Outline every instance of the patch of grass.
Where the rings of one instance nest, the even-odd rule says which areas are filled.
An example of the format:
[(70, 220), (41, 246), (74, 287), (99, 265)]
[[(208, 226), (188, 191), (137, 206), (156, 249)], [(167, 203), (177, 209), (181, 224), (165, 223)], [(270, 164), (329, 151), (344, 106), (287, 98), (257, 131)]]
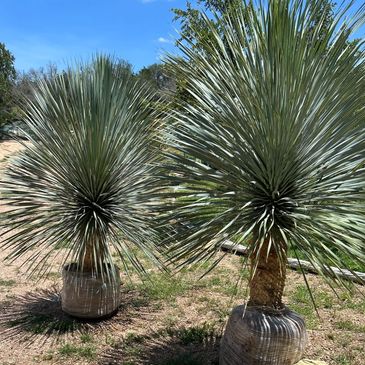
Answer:
[(174, 327), (178, 323), (179, 319), (177, 316), (171, 315), (167, 315), (163, 320), (164, 325), (167, 327)]
[(92, 360), (96, 358), (96, 348), (93, 346), (76, 346), (69, 343), (66, 343), (58, 349), (58, 351), (61, 356), (70, 357), (80, 357)]
[[(300, 285), (296, 287), (294, 292), (290, 293), (290, 298), (293, 302), (302, 304), (314, 307), (309, 291), (305, 285)], [(333, 307), (334, 300), (334, 296), (329, 294), (326, 292), (312, 289), (312, 293), (315, 302), (318, 308), (324, 308), (329, 309)]]
[(133, 332), (128, 332), (130, 333), (127, 333), (124, 339), (124, 343), (128, 345), (134, 343), (143, 343), (144, 339), (144, 336), (137, 334)]
[(184, 273), (190, 272), (201, 271), (204, 273), (209, 271), (211, 269), (214, 262), (214, 261), (210, 259), (205, 261), (204, 261), (197, 264), (197, 263), (191, 265), (190, 267), (182, 269), (181, 272)]
[(14, 286), (16, 283), (16, 281), (11, 279), (9, 280), (0, 279), (0, 286), (4, 286), (9, 287)]
[(352, 356), (350, 356), (346, 354), (342, 354), (335, 358), (336, 364), (341, 365), (352, 365)]
[(310, 296), (307, 289), (304, 285), (301, 285), (296, 287), (295, 291), (291, 293), (291, 299), (296, 302), (298, 302), (304, 304), (312, 304), (311, 301)]
[(212, 297), (205, 295), (201, 296), (194, 296), (194, 303), (204, 303), (204, 306), (200, 306), (198, 309), (198, 313), (203, 317), (208, 311), (214, 313), (214, 317), (217, 322), (221, 323), (225, 322), (232, 309), (232, 302), (223, 299), (218, 301), (216, 297)]
[(194, 343), (202, 343), (208, 338), (210, 338), (216, 334), (215, 324), (206, 322), (203, 324), (191, 327), (174, 329), (168, 328), (166, 329), (166, 333), (171, 336), (176, 336), (182, 344), (186, 345)]
[(314, 298), (316, 303), (319, 308), (324, 308), (329, 309), (333, 307), (333, 305), (334, 297), (326, 292), (322, 291), (320, 292), (316, 292), (315, 290), (314, 294)]
[(210, 281), (210, 284), (213, 286), (221, 286), (222, 284), (222, 278), (218, 276), (214, 276)]
[(242, 271), (238, 276), (237, 272), (233, 272), (225, 268), (221, 268), (217, 267), (212, 273), (212, 274), (207, 280), (205, 287), (210, 288), (225, 295), (232, 297), (239, 296), (243, 296), (246, 289), (246, 271)]
[[(142, 296), (134, 296), (131, 301), (131, 305), (135, 308), (145, 307), (149, 305), (150, 303), (150, 301), (148, 297)], [(133, 289), (136, 287), (131, 285), (127, 287), (127, 290), (133, 288)]]
[(338, 329), (349, 331), (357, 332), (361, 333), (365, 333), (365, 326), (363, 325), (358, 325), (348, 320), (344, 321), (341, 321), (335, 322), (335, 327)]
[(189, 285), (185, 278), (179, 277), (170, 277), (166, 274), (162, 273), (150, 274), (149, 280), (146, 280), (139, 284), (132, 286), (137, 289), (142, 293), (144, 297), (150, 300), (159, 300), (170, 301), (174, 299), (179, 295), (181, 295), (191, 288), (191, 285)]
[(311, 300), (310, 295), (305, 285), (300, 285), (291, 293), (289, 295), (290, 304), (289, 307), (301, 315), (305, 317), (306, 323), (308, 329), (313, 329), (317, 326), (319, 321), (313, 304)]
[(304, 305), (298, 305), (294, 303), (291, 303), (289, 307), (294, 311), (303, 316), (305, 319), (307, 329), (312, 329), (310, 330), (316, 329), (319, 323), (319, 319), (313, 307), (312, 306)]
[[(138, 357), (143, 351), (143, 347), (141, 344), (137, 343), (132, 343), (128, 344), (124, 343), (122, 347), (123, 347), (123, 352), (124, 352), (126, 356), (133, 358), (138, 358)], [(129, 361), (128, 363), (135, 365), (138, 365), (133, 362)]]
[(225, 286), (223, 286), (223, 293), (231, 297), (239, 296), (243, 291), (244, 288), (243, 288), (241, 283), (233, 282), (235, 283), (231, 283)]
[(214, 328), (208, 325), (205, 325), (201, 326), (193, 327), (182, 330), (179, 334), (179, 338), (183, 344), (197, 343), (201, 343), (207, 338), (208, 338), (214, 334)]
[(81, 333), (80, 339), (82, 343), (89, 343), (93, 342), (93, 338), (90, 334), (86, 333), (82, 334)]
[(365, 299), (362, 298), (362, 300), (347, 300), (343, 302), (345, 307), (349, 309), (355, 310), (365, 315)]
[(105, 337), (105, 343), (113, 348), (118, 348), (118, 347), (120, 343), (115, 337), (110, 335), (111, 334), (106, 334)]

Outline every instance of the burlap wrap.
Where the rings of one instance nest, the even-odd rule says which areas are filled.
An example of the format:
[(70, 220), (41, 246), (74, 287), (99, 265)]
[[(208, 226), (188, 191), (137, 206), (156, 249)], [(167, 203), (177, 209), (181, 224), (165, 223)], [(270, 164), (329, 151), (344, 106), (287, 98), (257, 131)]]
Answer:
[(293, 365), (301, 359), (307, 340), (307, 336), (303, 319), (297, 314), (285, 308), (283, 311), (267, 310), (263, 310), (258, 307), (247, 307), (244, 313), (244, 305), (234, 308), (227, 324), (224, 335), (222, 339), (220, 353), (220, 365)]
[(115, 266), (116, 274), (114, 279), (102, 278), (100, 274), (96, 275), (92, 275), (89, 273), (84, 273), (77, 270), (75, 264), (65, 265), (62, 272), (63, 280), (63, 287), (61, 295), (62, 303), (62, 310), (70, 315), (81, 318), (100, 318), (108, 316), (117, 310), (120, 303), (120, 276), (119, 269)]

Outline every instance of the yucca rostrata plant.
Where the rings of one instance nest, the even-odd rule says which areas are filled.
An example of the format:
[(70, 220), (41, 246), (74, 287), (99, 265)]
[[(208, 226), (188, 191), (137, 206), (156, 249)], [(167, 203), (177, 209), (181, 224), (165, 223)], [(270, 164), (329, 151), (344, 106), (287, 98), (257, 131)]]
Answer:
[(232, 311), (221, 345), (220, 363), (228, 365), (293, 364), (301, 358), (306, 341), (304, 320), (284, 306), (282, 299), (285, 284), (287, 251), (289, 246), (306, 257), (324, 276), (331, 270), (327, 265), (345, 267), (344, 256), (356, 262), (364, 262), (365, 222), (365, 177), (362, 163), (365, 157), (364, 83), (365, 79), (362, 41), (351, 45), (349, 39), (364, 20), (364, 7), (356, 13), (350, 4), (344, 4), (326, 26), (316, 13), (323, 1), (273, 0), (253, 2), (254, 11), (245, 12), (243, 3), (226, 15), (224, 31), (220, 35), (205, 16), (206, 29), (214, 35), (197, 51), (189, 43), (180, 45), (182, 56), (170, 59), (171, 65), (184, 79), (192, 99), (189, 105), (181, 105), (181, 112), (174, 114), (174, 125), (168, 138), (169, 144), (166, 183), (170, 188), (173, 206), (166, 206), (166, 219), (175, 224), (176, 232), (169, 252), (171, 260), (183, 266), (191, 263), (210, 259), (227, 239), (248, 244), (248, 259), (251, 269), (249, 284), (250, 293), (248, 302)]
[(1, 224), (8, 231), (3, 235), (2, 248), (9, 249), (8, 260), (23, 257), (31, 270), (45, 273), (57, 256), (64, 253), (64, 260), (70, 263), (63, 268), (62, 308), (67, 312), (78, 317), (102, 317), (116, 310), (119, 304), (120, 290), (119, 270), (113, 265), (112, 254), (116, 252), (125, 265), (129, 262), (138, 270), (144, 271), (133, 250), (137, 246), (145, 255), (156, 261), (155, 247), (156, 235), (151, 225), (154, 190), (157, 183), (154, 172), (159, 153), (154, 141), (158, 129), (156, 116), (149, 107), (150, 94), (121, 64), (106, 56), (96, 56), (90, 64), (76, 66), (50, 80), (39, 80), (34, 93), (34, 101), (25, 103), (26, 120), (31, 130), (30, 141), (15, 161), (10, 165), (1, 185), (3, 199), (10, 209), (2, 216)]

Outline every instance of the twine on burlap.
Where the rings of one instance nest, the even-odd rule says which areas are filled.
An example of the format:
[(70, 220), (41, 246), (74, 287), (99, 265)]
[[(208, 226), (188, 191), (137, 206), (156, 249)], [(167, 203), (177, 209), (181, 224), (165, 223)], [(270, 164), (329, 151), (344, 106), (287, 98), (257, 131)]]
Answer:
[(90, 273), (84, 273), (77, 270), (73, 270), (66, 266), (63, 270), (63, 285), (61, 297), (62, 310), (71, 315), (80, 318), (100, 318), (108, 316), (114, 313), (118, 308), (120, 304), (120, 276), (119, 269), (115, 266), (116, 274), (110, 281), (100, 275), (90, 275)]
[(255, 307), (248, 307), (241, 305), (234, 309), (229, 319), (221, 342), (220, 355), (220, 365), (293, 365), (301, 359), (307, 340), (307, 336), (304, 321), (299, 315), (286, 308), (280, 311)]

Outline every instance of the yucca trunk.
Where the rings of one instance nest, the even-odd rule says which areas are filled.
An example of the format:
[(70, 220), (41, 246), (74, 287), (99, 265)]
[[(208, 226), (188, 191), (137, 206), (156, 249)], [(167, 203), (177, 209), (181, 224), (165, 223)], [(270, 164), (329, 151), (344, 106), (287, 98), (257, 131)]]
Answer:
[(254, 251), (250, 257), (251, 267), (250, 296), (247, 306), (242, 305), (234, 308), (230, 317), (221, 343), (220, 360), (220, 365), (292, 365), (299, 361), (303, 353), (307, 340), (304, 321), (301, 317), (284, 306), (282, 300), (286, 276), (286, 256), (287, 248), (284, 242), (276, 241), (275, 246), (268, 239), (263, 242), (259, 251)]
[[(270, 240), (266, 238), (259, 252), (253, 252), (250, 257), (251, 267), (250, 296), (248, 304), (250, 306), (259, 306), (268, 307), (279, 310), (283, 308), (282, 298), (286, 279), (286, 266), (285, 262), (287, 249), (285, 243), (281, 241), (275, 248), (272, 244), (270, 248)], [(280, 250), (280, 257), (277, 250)]]
[(85, 255), (83, 260), (82, 269), (83, 272), (90, 272), (94, 271), (93, 268), (95, 269), (95, 263), (92, 247), (91, 245), (87, 245), (85, 251)]
[(84, 272), (93, 273), (97, 275), (101, 272), (106, 270), (104, 263), (105, 256), (105, 252), (101, 243), (100, 243), (100, 238), (94, 236), (85, 246), (84, 253), (81, 257), (81, 262), (79, 262), (79, 267), (83, 273)]

